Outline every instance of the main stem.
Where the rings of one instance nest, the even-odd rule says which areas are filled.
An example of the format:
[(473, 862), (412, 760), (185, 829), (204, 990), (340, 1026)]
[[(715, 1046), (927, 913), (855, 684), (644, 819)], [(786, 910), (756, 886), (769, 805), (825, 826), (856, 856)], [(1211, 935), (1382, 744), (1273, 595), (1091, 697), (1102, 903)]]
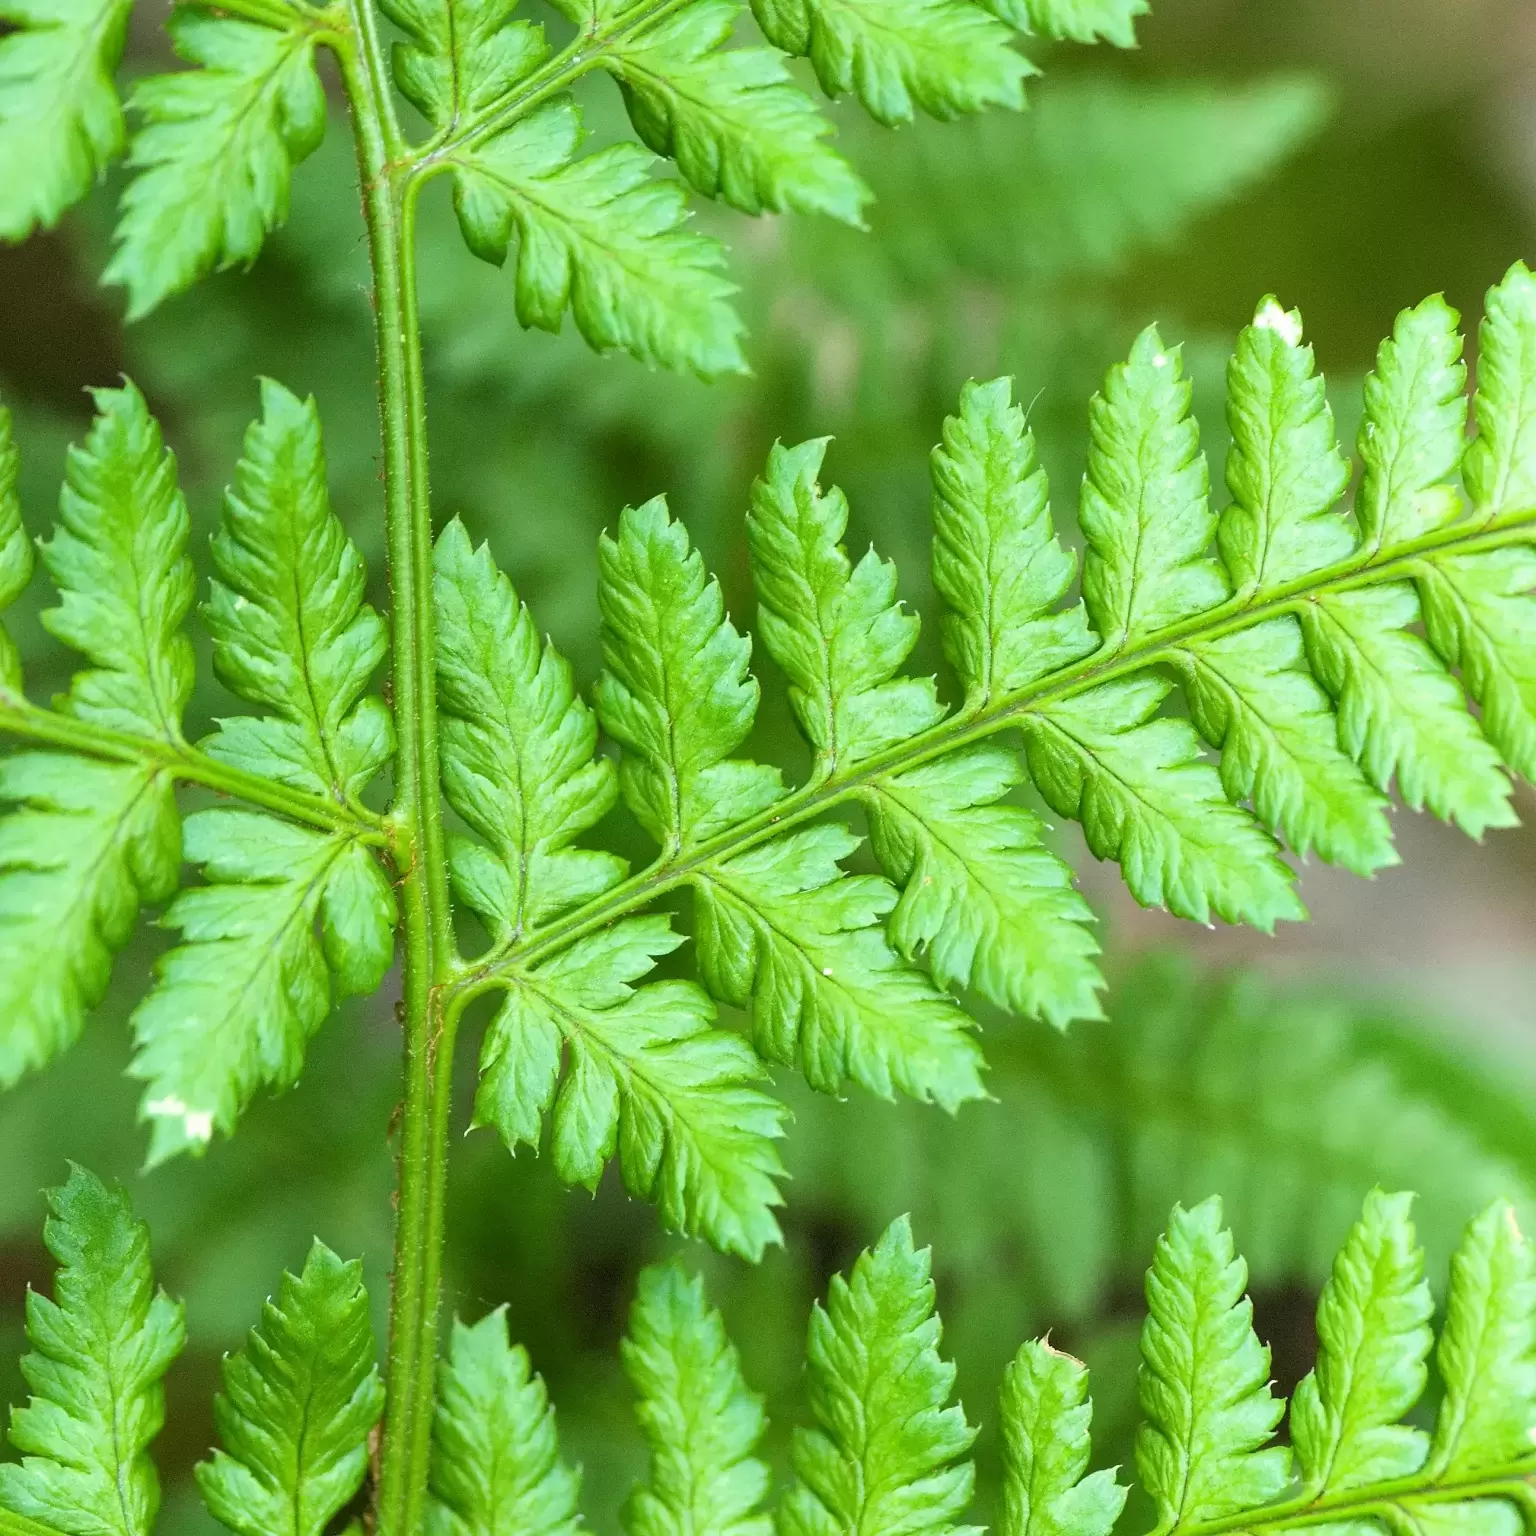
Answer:
[(394, 659), (394, 716), (399, 737), (395, 763), (395, 804), (389, 821), (400, 880), (404, 945), (401, 1011), (404, 1081), (398, 1160), (398, 1203), (386, 1376), (387, 1399), (374, 1505), (374, 1527), (380, 1536), (415, 1536), (422, 1529), (431, 1444), (455, 1011), (444, 1000), (454, 957), (440, 811), (431, 583), (432, 528), (428, 487), (425, 407), (414, 269), (415, 183), (405, 174), (406, 158), (370, 0), (347, 0), (353, 31), (338, 53), (352, 111), (374, 283)]

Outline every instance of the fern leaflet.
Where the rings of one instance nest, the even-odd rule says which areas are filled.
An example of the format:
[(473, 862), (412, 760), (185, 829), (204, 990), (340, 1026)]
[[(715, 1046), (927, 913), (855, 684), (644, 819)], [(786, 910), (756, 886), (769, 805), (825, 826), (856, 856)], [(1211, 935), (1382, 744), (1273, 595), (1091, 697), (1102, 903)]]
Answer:
[(12, 1410), (10, 1438), (24, 1460), (0, 1466), (0, 1505), (72, 1536), (149, 1536), (159, 1504), (159, 1482), (147, 1449), (165, 1417), (161, 1379), (186, 1342), (181, 1307), (153, 1286), (147, 1226), (135, 1219), (127, 1195), (74, 1166), (65, 1185), (50, 1192), (45, 1241), (59, 1264), (54, 1301), (30, 1291), (27, 1298), (27, 1333), (34, 1350), (21, 1363), (32, 1397), (27, 1406)]
[(559, 1457), (554, 1416), (542, 1380), (532, 1373), (525, 1350), (510, 1345), (505, 1310), (497, 1310), (472, 1326), (455, 1319), (447, 1355), (439, 1366), (438, 1402), (433, 1431), (431, 1529), (442, 1536), (495, 1536), (510, 1530), (529, 1536), (572, 1536), (580, 1529), (577, 1511), (579, 1477)]
[(384, 1393), (374, 1362), (374, 1347), (359, 1263), (344, 1263), (317, 1239), (299, 1277), (284, 1273), (277, 1300), (265, 1303), (261, 1324), (252, 1330), (243, 1350), (223, 1361), (224, 1391), (215, 1401), (215, 1417), (224, 1446), (196, 1468), (199, 1487), (211, 1512), (239, 1536), (318, 1536), (361, 1485), (367, 1463), (367, 1434), (383, 1411)]

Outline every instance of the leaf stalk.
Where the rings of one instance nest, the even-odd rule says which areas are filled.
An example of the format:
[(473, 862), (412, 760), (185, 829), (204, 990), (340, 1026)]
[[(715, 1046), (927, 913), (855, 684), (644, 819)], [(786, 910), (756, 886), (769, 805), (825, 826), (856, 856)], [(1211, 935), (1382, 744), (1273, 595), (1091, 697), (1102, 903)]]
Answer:
[(395, 766), (395, 846), (404, 936), (401, 1014), (404, 1077), (398, 1158), (397, 1215), (386, 1375), (387, 1402), (375, 1491), (375, 1529), (383, 1536), (414, 1536), (423, 1526), (433, 1417), (454, 1025), (442, 984), (455, 969), (439, 791), (432, 582), (432, 538), (424, 391), (414, 260), (417, 182), (411, 178), (373, 10), (367, 0), (348, 0), (354, 32), (337, 53), (352, 113), (374, 285), (391, 608), (394, 705), (398, 742)]

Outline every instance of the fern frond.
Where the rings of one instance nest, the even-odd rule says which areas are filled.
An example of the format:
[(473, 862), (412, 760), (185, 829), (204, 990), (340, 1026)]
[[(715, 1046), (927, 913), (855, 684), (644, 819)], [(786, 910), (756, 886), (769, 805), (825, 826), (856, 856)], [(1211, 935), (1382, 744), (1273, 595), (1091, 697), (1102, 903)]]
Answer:
[[(1291, 1450), (1270, 1444), (1287, 1406), (1268, 1383), (1269, 1353), (1253, 1331), (1246, 1267), (1223, 1223), (1219, 1198), (1173, 1211), (1147, 1276), (1148, 1315), (1141, 1334), (1139, 1473), (1158, 1514), (1154, 1530), (1188, 1536), (1296, 1530), (1518, 1532), (1536, 1467), (1536, 1267), (1507, 1202), (1497, 1201), (1466, 1230), (1455, 1257), (1438, 1362), (1446, 1388), (1433, 1435), (1403, 1421), (1424, 1390), (1434, 1308), (1409, 1212), (1412, 1196), (1374, 1190), (1336, 1258), (1318, 1308), (1319, 1362), (1292, 1400), (1290, 1433), (1301, 1477), (1290, 1476)], [(941, 1357), (928, 1250), (914, 1250), (909, 1219), (902, 1216), (831, 1285), (810, 1316), (805, 1384), (817, 1428), (795, 1430), (790, 1449), (795, 1478), (775, 1514), (780, 1536), (856, 1531), (964, 1533), (973, 1477), (967, 1454), (975, 1434), (952, 1397), (955, 1369)], [(642, 1273), (624, 1352), (652, 1456), (651, 1483), (631, 1500), (625, 1523), (634, 1536), (755, 1531), (767, 1473), (751, 1454), (764, 1429), (760, 1403), (743, 1385), (735, 1351), (699, 1285), (671, 1266)], [(1088, 1369), (1044, 1340), (1025, 1342), (1005, 1370), (999, 1400), (1003, 1536), (1109, 1536), (1130, 1493), (1113, 1468), (1092, 1473)], [(552, 1433), (539, 1442), (552, 1459)]]
[(552, 961), (512, 976), (507, 1001), (485, 1036), (474, 1123), (495, 1126), (510, 1147), (539, 1144), (542, 1119), (551, 1113), (553, 1159), (557, 1173), (568, 1182), (595, 1188), (605, 1163), (616, 1151), (630, 1192), (655, 1201), (669, 1227), (706, 1236), (720, 1248), (758, 1259), (765, 1245), (780, 1238), (772, 1207), (782, 1203), (774, 1182), (783, 1173), (774, 1141), (783, 1134), (784, 1108), (753, 1085), (766, 1075), (752, 1050), (736, 1035), (713, 1028), (714, 1008), (706, 994), (690, 982), (668, 981), (632, 986), (682, 942), (662, 916), (630, 920), (590, 936)]
[(217, 578), (201, 613), (212, 637), (215, 669), (236, 694), (274, 709), (276, 717), (232, 717), (203, 745), (212, 756), (303, 790), (350, 805), (394, 750), (392, 722), (381, 698), (363, 693), (386, 651), (384, 622), (362, 599), (366, 576), (362, 559), (329, 507), (318, 413), (313, 398), (303, 402), (271, 380), (262, 382), (262, 418), (249, 429), (234, 488), (226, 495), (223, 526), (212, 542)]
[(638, 1397), (635, 1410), (650, 1449), (649, 1482), (631, 1495), (622, 1517), (629, 1536), (682, 1536), (691, 1532), (709, 1532), (713, 1536), (770, 1536), (772, 1521), (758, 1510), (769, 1489), (768, 1468), (752, 1454), (767, 1427), (761, 1400), (744, 1384), (736, 1350), (728, 1339), (721, 1316), (706, 1305), (701, 1280), (688, 1278), (674, 1265), (643, 1271), (622, 1351), (625, 1370)]
[(554, 1413), (541, 1378), (532, 1372), (525, 1349), (509, 1343), (506, 1312), (503, 1307), (470, 1326), (455, 1318), (447, 1354), (438, 1366), (438, 1401), (433, 1427), (429, 1529), (435, 1536), (573, 1536), (581, 1529), (577, 1507), (580, 1478), (559, 1456)]
[[(960, 0), (752, 0), (754, 17), (773, 48), (731, 47), (740, 0), (702, 0), (682, 7), (665, 0), (552, 0), (579, 31), (567, 48), (550, 57), (541, 29), (513, 20), (507, 6), (482, 0), (387, 0), (386, 10), (411, 39), (396, 51), (396, 81), (437, 130), (416, 161), (423, 171), (452, 171), (462, 233), (472, 251), (499, 266), (517, 236), (515, 304), (521, 324), (557, 330), (568, 307), (589, 344), (710, 377), (745, 367), (718, 244), (684, 231), (680, 188), (648, 179), (648, 161), (629, 144), (574, 159), (582, 134), (579, 114), (566, 92), (587, 72), (603, 70), (617, 81), (639, 139), (674, 162), (686, 183), (745, 212), (814, 211), (860, 225), (870, 190), (827, 141), (831, 127), (786, 70), (782, 53), (807, 56), (828, 94), (855, 93), (877, 121), (905, 123), (919, 110), (940, 118), (1023, 104), (1022, 82), (1034, 69), (1014, 47), (1010, 27), (1028, 25), (1011, 0), (992, 7)], [(1054, 30), (1128, 40), (1129, 24), (1094, 3)], [(1110, 10), (1137, 9), (1137, 0), (1110, 0)]]
[(0, 182), (0, 240), (19, 241), (38, 228), (52, 228), (67, 209), (83, 197), (123, 150), (125, 136), (122, 112), (112, 77), (123, 52), (132, 0), (7, 0), (0, 8), (0, 21), (15, 29), (0, 39), (0, 162), (12, 169)]
[(298, 1079), (306, 1043), (330, 1012), (333, 993), (371, 993), (392, 963), (396, 905), (392, 887), (370, 850), (356, 839), (320, 834), (268, 816), (240, 810), (218, 809), (195, 813), (185, 823), (186, 857), (201, 866), (211, 884), (183, 891), (166, 914), (166, 923), (180, 931), (183, 942), (158, 963), (154, 987), (132, 1016), (137, 1049), (130, 1071), (147, 1085), (141, 1113), (153, 1126), (149, 1157), (152, 1165), (182, 1151), (201, 1152), (217, 1129), (227, 1135), (259, 1087), (286, 1088)]
[(972, 1536), (976, 1529), (959, 1523), (971, 1496), (975, 1469), (964, 1457), (975, 1436), (959, 1404), (950, 1404), (956, 1369), (939, 1355), (940, 1322), (935, 1313), (929, 1251), (914, 1249), (909, 1222), (901, 1217), (856, 1261), (849, 1279), (834, 1275), (826, 1304), (813, 1309), (807, 1344), (807, 1386), (818, 1428), (796, 1430), (790, 1454), (797, 1479), (781, 1503), (777, 1524), (781, 1536), (828, 1536), (837, 1531), (899, 1529), (917, 1536)]
[[(30, 582), (35, 562), (33, 547), (24, 527), (17, 485), (19, 473), (19, 454), (14, 441), (11, 413), (0, 404), (0, 613), (16, 601)], [(19, 694), (22, 688), (21, 658), (14, 642), (0, 622), (0, 692)]]
[(215, 1418), (223, 1447), (196, 1468), (199, 1488), (212, 1514), (240, 1536), (317, 1536), (360, 1487), (367, 1465), (367, 1436), (383, 1411), (384, 1391), (374, 1363), (374, 1344), (359, 1262), (345, 1263), (316, 1239), (300, 1276), (284, 1272), (277, 1300), (265, 1303), (262, 1318), (239, 1353), (224, 1358), (223, 1391), (215, 1400)]
[(164, 1410), (161, 1379), (185, 1342), (181, 1307), (153, 1286), (147, 1226), (134, 1218), (127, 1195), (74, 1166), (65, 1185), (49, 1192), (45, 1242), (59, 1264), (53, 1300), (27, 1292), (27, 1331), (32, 1347), (21, 1368), (32, 1394), (29, 1405), (12, 1410), (10, 1438), (24, 1460), (0, 1465), (0, 1505), (72, 1536), (149, 1536), (159, 1504), (159, 1483), (146, 1449), (162, 1426)]
[[(1117, 860), (1133, 896), (1191, 919), (1272, 925), (1304, 916), (1279, 840), (1366, 873), (1393, 863), (1387, 794), (1481, 831), (1510, 821), (1511, 778), (1536, 740), (1531, 576), (1536, 510), (1463, 517), (1451, 483), (1460, 435), (1445, 397), (1461, 376), (1453, 316), (1434, 301), (1402, 317), (1367, 386), (1367, 475), (1357, 520), (1340, 513), (1344, 465), (1298, 316), (1264, 300), (1229, 369), (1232, 502), (1216, 513), (1179, 353), (1148, 327), (1093, 401), (1082, 519), (1086, 542), (1081, 601), (1071, 600), (1072, 563), (1051, 528), (1044, 470), (1006, 381), (969, 386), (935, 456), (935, 583), (947, 607), (942, 633), (965, 698), (946, 712), (930, 680), (901, 676), (918, 624), (897, 601), (895, 569), (872, 552), (854, 565), (842, 545), (849, 510), (840, 490), (819, 485), (826, 441), (775, 447), (753, 493), (746, 523), (764, 643), (788, 678), (793, 711), (815, 757), (805, 784), (784, 793), (774, 770), (734, 758), (757, 712), (747, 642), (725, 616), (719, 590), (660, 500), (627, 511), (599, 549), (606, 671), (597, 688), (598, 719), (620, 746), (620, 789), (661, 850), (656, 863), (492, 951), (475, 974), (490, 980), (546, 966), (570, 944), (686, 884), (694, 892), (700, 975), (717, 999), (749, 1010), (758, 1055), (798, 1067), (815, 1088), (835, 1094), (847, 1082), (954, 1107), (981, 1094), (981, 1053), (948, 990), (961, 987), (1059, 1026), (1099, 1012), (1089, 915), (1030, 813), (1004, 801), (1027, 777), (1003, 734), (1021, 734), (1028, 780), (1056, 812), (1080, 821), (1092, 853)], [(858, 800), (889, 881), (842, 870), (859, 840), (843, 826), (808, 823)], [(1452, 664), (1484, 707), (1474, 720)], [(1191, 719), (1168, 710), (1180, 684)]]
[(291, 168), (317, 148), (326, 127), (325, 98), (312, 56), (325, 24), (306, 7), (273, 0), (284, 25), (270, 26), (192, 9), (176, 14), (167, 25), (178, 55), (200, 68), (144, 80), (128, 103), (143, 123), (130, 142), (129, 165), (139, 172), (125, 189), (113, 253), (102, 280), (127, 287), (129, 318), (139, 318), (210, 271), (253, 263), (268, 233), (286, 219)]

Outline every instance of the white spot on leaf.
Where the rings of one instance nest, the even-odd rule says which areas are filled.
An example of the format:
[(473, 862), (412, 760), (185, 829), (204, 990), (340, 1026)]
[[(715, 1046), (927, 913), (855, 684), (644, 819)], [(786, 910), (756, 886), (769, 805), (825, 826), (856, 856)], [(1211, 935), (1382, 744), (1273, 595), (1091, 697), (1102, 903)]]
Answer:
[(211, 1140), (213, 1128), (213, 1111), (190, 1109), (179, 1096), (170, 1095), (163, 1098), (149, 1101), (146, 1106), (146, 1112), (152, 1117), (162, 1119), (182, 1119), (184, 1132), (190, 1141), (206, 1143)]
[(1299, 346), (1303, 334), (1300, 314), (1295, 311), (1286, 312), (1275, 298), (1269, 297), (1262, 303), (1255, 315), (1254, 324), (1257, 328), (1269, 330), (1277, 334), (1290, 346)]

